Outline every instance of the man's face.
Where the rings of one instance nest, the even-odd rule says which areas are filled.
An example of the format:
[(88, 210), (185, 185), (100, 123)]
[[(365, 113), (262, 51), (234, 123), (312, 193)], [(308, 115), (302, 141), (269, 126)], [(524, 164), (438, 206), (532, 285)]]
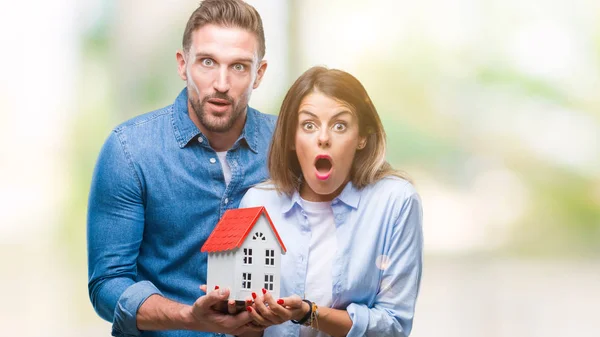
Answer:
[(258, 88), (266, 67), (266, 61), (258, 61), (258, 41), (254, 33), (235, 27), (225, 27), (214, 25), (206, 25), (193, 32), (191, 44), (189, 51), (178, 52), (177, 56), (180, 76), (187, 84), (189, 103), (190, 117), (199, 127), (204, 132), (224, 133), (236, 126), (244, 125), (246, 110), (253, 89)]

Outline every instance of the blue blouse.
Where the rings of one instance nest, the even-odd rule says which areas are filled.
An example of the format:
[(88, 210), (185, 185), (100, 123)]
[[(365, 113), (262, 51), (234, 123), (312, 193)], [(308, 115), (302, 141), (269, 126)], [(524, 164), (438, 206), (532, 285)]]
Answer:
[[(330, 202), (334, 214), (338, 250), (333, 260), (332, 279), (331, 289), (333, 301), (331, 308), (347, 310), (353, 324), (347, 336), (408, 336), (412, 328), (416, 299), (419, 291), (422, 269), (422, 254), (423, 246), (421, 201), (413, 186), (407, 181), (397, 177), (387, 177), (360, 190), (348, 183), (340, 195)], [(265, 206), (288, 251), (281, 258), (281, 298), (296, 294), (303, 297), (305, 286), (311, 232), (298, 191), (291, 197), (277, 193), (272, 185), (262, 184), (249, 190), (240, 203), (240, 207)], [(299, 325), (288, 322), (266, 329), (264, 336), (299, 336)]]

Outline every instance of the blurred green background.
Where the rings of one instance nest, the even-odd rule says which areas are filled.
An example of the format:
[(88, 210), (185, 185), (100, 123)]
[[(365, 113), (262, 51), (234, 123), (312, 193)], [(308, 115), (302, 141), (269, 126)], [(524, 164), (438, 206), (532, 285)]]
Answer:
[[(275, 115), (288, 86), (309, 66), (320, 65), (347, 70), (363, 82), (383, 119), (388, 138), (388, 160), (413, 178), (424, 202), (425, 268), (412, 336), (599, 336), (594, 304), (600, 302), (600, 36), (600, 2), (593, 0), (459, 0), (455, 1), (249, 0), (261, 13), (265, 25), (268, 67), (262, 86), (252, 95), (251, 106)], [(87, 198), (93, 166), (103, 141), (114, 126), (133, 116), (171, 104), (184, 84), (177, 76), (175, 57), (187, 19), (198, 4), (198, 0), (148, 1), (135, 0), (35, 1), (1, 4), (0, 37), (4, 52), (0, 58), (0, 231), (0, 324), (7, 335), (34, 336), (110, 336), (110, 325), (96, 316), (87, 296), (85, 224)]]

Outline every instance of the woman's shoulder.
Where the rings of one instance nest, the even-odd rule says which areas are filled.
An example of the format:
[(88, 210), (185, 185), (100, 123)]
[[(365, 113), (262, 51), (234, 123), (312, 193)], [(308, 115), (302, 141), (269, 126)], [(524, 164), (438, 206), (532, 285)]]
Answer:
[(409, 181), (403, 178), (396, 176), (388, 176), (381, 179), (374, 183), (369, 185), (365, 188), (365, 192), (370, 194), (385, 195), (391, 198), (395, 198), (406, 199), (413, 197), (417, 197), (418, 199), (418, 194), (413, 184)]
[(246, 193), (242, 199), (240, 207), (265, 206), (263, 205), (278, 203), (287, 197), (287, 196), (278, 192), (274, 184), (270, 181), (266, 181), (258, 184), (250, 188)]

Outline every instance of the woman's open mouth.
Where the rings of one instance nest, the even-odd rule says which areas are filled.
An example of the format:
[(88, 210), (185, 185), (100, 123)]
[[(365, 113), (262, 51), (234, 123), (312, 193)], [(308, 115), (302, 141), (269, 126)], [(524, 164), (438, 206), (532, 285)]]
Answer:
[(332, 166), (333, 168), (331, 157), (328, 155), (318, 155), (316, 158), (315, 162), (316, 174), (317, 178), (321, 180), (326, 180), (330, 177), (332, 170)]

